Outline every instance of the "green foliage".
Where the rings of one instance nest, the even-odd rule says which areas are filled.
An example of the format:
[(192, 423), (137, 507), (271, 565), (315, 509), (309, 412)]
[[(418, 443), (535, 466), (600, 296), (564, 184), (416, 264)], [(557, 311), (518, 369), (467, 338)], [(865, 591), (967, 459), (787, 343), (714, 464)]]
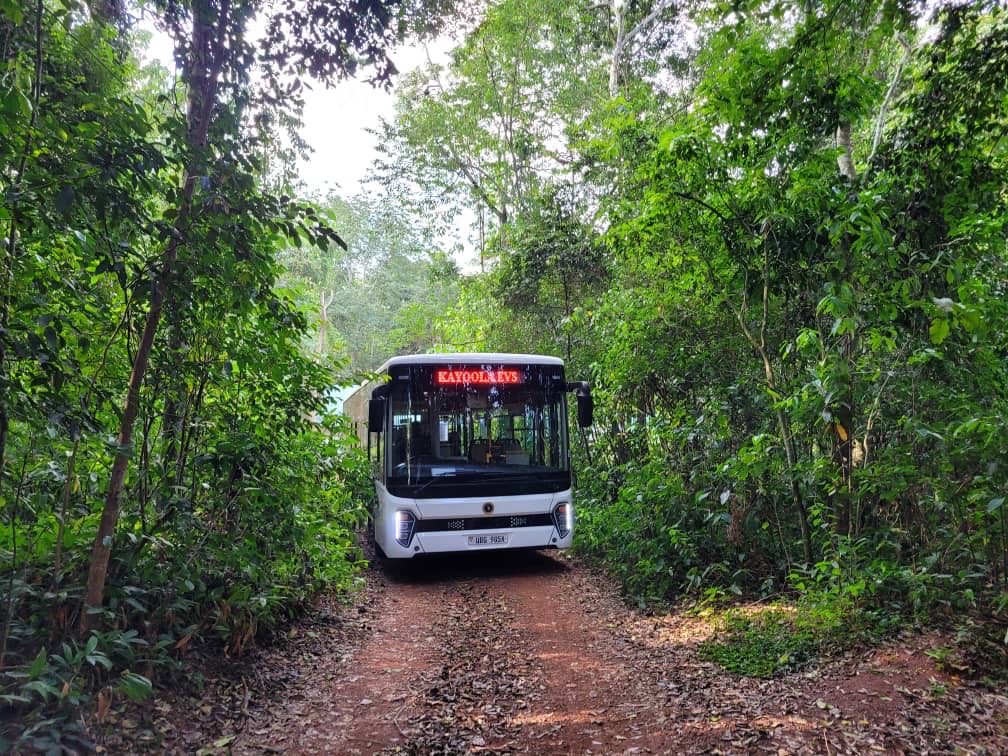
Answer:
[(596, 47), (600, 26), (597, 14), (579, 4), (556, 0), (505, 0), (487, 5), (483, 18), (453, 53), (451, 62), (444, 66), (432, 64), (413, 72), (399, 85), (396, 119), (381, 129), (384, 156), (378, 163), (380, 179), (394, 197), (411, 196), (420, 216), (455, 217), (462, 205), (476, 209), (486, 228), (506, 236), (508, 223), (535, 207), (537, 195), (550, 175), (564, 173), (569, 151), (561, 136), (587, 115), (588, 107), (604, 90), (604, 73)]
[(362, 196), (349, 201), (330, 196), (323, 213), (340, 231), (346, 250), (333, 243), (322, 246), (305, 245), (283, 249), (278, 257), (284, 268), (280, 283), (289, 287), (304, 307), (319, 311), (321, 302), (326, 304), (325, 312), (319, 312), (318, 334), (310, 347), (324, 354), (345, 355), (354, 371), (374, 370), (392, 353), (423, 351), (437, 341), (431, 327), (455, 295), (458, 271), (448, 254), (436, 250), (433, 230), (424, 222), (412, 223), (405, 211), (390, 199), (380, 202)]
[[(593, 331), (601, 427), (594, 434), (611, 470), (650, 469), (652, 481), (682, 480), (681, 500), (704, 512), (712, 496), (725, 496), (720, 520), (727, 529), (705, 579), (719, 587), (738, 557), (752, 574), (749, 585), (782, 586), (788, 573), (805, 575), (798, 585), (875, 605), (884, 615), (974, 610), (1005, 576), (1005, 539), (1000, 505), (1005, 465), (1000, 424), (988, 411), (1003, 412), (1005, 365), (994, 357), (1002, 340), (983, 325), (1002, 321), (1001, 303), (990, 296), (990, 270), (1003, 271), (1004, 203), (989, 181), (1004, 183), (1004, 165), (984, 134), (1003, 129), (1003, 82), (986, 79), (989, 92), (973, 107), (953, 83), (964, 69), (993, 76), (1002, 58), (979, 64), (980, 51), (1000, 50), (1004, 13), (950, 12), (945, 34), (923, 46), (895, 113), (880, 112), (885, 94), (858, 70), (861, 40), (846, 29), (867, 23), (866, 39), (895, 33), (887, 23), (871, 27), (869, 14), (836, 5), (793, 25), (767, 24), (745, 13), (712, 29), (693, 108), (650, 128), (646, 113), (632, 121), (616, 111), (608, 148), (598, 139), (590, 149), (634, 170), (608, 203), (617, 286), (582, 307), (579, 326)], [(641, 482), (629, 474), (600, 498), (588, 496), (582, 544), (606, 543), (643, 512), (627, 509), (624, 490), (635, 496)], [(846, 120), (870, 143), (876, 119), (887, 115), (898, 132), (883, 140), (853, 185), (836, 170), (836, 152), (823, 143)], [(637, 526), (640, 575), (623, 579), (639, 595), (650, 584), (658, 596), (683, 589), (649, 554), (664, 552), (665, 531)], [(919, 129), (931, 150), (950, 134), (973, 157), (943, 165), (907, 147)], [(949, 183), (941, 198), (917, 187), (922, 171), (939, 171)], [(685, 540), (707, 542), (706, 518), (694, 518)]]
[(947, 666), (991, 681), (996, 685), (1001, 685), (1008, 677), (1008, 593), (1002, 593), (994, 603), (986, 617), (968, 617), (957, 625), (955, 639), (955, 652), (947, 660)]
[[(622, 481), (617, 500), (610, 502), (604, 501), (609, 481), (604, 473), (597, 478), (589, 479), (583, 474), (581, 480), (576, 541), (578, 551), (620, 579), (628, 593), (643, 605), (659, 602), (683, 588), (688, 572), (700, 563), (699, 544), (703, 531), (699, 532), (694, 517), (703, 517), (700, 513), (682, 505), (684, 490), (681, 481), (667, 479), (656, 464), (647, 469), (624, 468), (621, 472)], [(593, 490), (598, 492), (599, 500), (591, 496)]]
[[(347, 422), (329, 413), (329, 395), (349, 379), (344, 363), (308, 354), (309, 311), (278, 286), (280, 250), (300, 243), (321, 250), (339, 243), (331, 213), (268, 186), (264, 156), (277, 154), (277, 127), (297, 122), (300, 84), (277, 80), (267, 54), (259, 55), (244, 38), (251, 4), (214, 17), (216, 88), (199, 89), (202, 60), (183, 62), (177, 82), (156, 66), (140, 69), (131, 38), (71, 4), (44, 2), (0, 7), (0, 165), (0, 576), (0, 698), (6, 710), (0, 726), (0, 750), (88, 751), (78, 712), (98, 690), (136, 700), (151, 695), (158, 680), (179, 673), (188, 646), (200, 640), (237, 653), (296, 614), (322, 590), (351, 591), (362, 561), (352, 534), (363, 518), (364, 462)], [(273, 25), (270, 38), (326, 80), (382, 61), (398, 19), (379, 3), (331, 19), (324, 39)], [(180, 62), (193, 52), (192, 32), (219, 10), (213, 2), (156, 9), (162, 27), (175, 36)], [(112, 549), (101, 608), (85, 609), (84, 594), (103, 511), (113, 513), (114, 528), (97, 546)], [(110, 468), (117, 457), (128, 461), (118, 507), (109, 508)], [(137, 386), (135, 425), (122, 406), (129, 385)], [(149, 363), (135, 361), (143, 343), (151, 345)], [(250, 81), (251, 64), (259, 59), (261, 79)], [(211, 106), (207, 122), (195, 123), (204, 103)], [(206, 126), (206, 142), (193, 136)]]
[(717, 663), (729, 671), (744, 676), (766, 678), (799, 669), (814, 660), (817, 646), (817, 637), (807, 630), (798, 630), (786, 613), (769, 611), (751, 617), (737, 614), (726, 617), (723, 637), (703, 643), (699, 649), (700, 658)]
[[(844, 603), (878, 633), (908, 621), (987, 616), (1008, 581), (1006, 398), (1006, 209), (1005, 110), (1008, 23), (1004, 9), (980, 3), (927, 10), (868, 2), (807, 5), (783, 2), (681, 9), (677, 18), (661, 14), (630, 54), (625, 87), (613, 99), (592, 83), (600, 70), (570, 81), (583, 95), (575, 120), (551, 98), (542, 106), (531, 83), (509, 104), (562, 114), (567, 127), (549, 155), (570, 154), (569, 174), (540, 169), (516, 197), (502, 177), (526, 165), (524, 153), (509, 156), (507, 137), (468, 136), (495, 121), (486, 73), (511, 61), (513, 30), (496, 15), (466, 39), (442, 90), (433, 71), (402, 89), (405, 99), (389, 149), (438, 185), (472, 189), (474, 214), (508, 205), (484, 250), (490, 271), (462, 279), (456, 300), (433, 325), (441, 347), (546, 352), (565, 356), (572, 378), (591, 377), (596, 404), (596, 426), (576, 440), (579, 553), (616, 574), (635, 601), (660, 604), (682, 594), (809, 592)], [(570, 59), (609, 48), (613, 33), (582, 4)], [(536, 82), (568, 70), (545, 45)], [(550, 12), (524, 32), (530, 40), (555, 33)], [(679, 30), (692, 23), (697, 31), (695, 50), (672, 43)], [(655, 6), (643, 2), (627, 12), (644, 19)]]
[(718, 629), (714, 636), (701, 644), (698, 649), (699, 656), (741, 676), (767, 678), (799, 670), (815, 661), (820, 654), (851, 646), (859, 640), (859, 632), (849, 605), (821, 596), (807, 599), (796, 607), (788, 607), (771, 605), (725, 610), (717, 621)]
[(157, 663), (164, 667), (171, 663), (164, 646), (154, 649), (134, 630), (112, 630), (89, 635), (83, 644), (74, 639), (62, 642), (57, 650), (51, 653), (43, 646), (29, 664), (5, 671), (1, 701), (12, 710), (21, 712), (26, 725), (14, 741), (0, 741), (12, 749), (30, 748), (39, 751), (69, 747), (92, 747), (79, 720), (78, 709), (92, 700), (91, 691), (103, 686), (131, 700), (143, 700), (151, 695), (153, 688), (150, 678), (130, 670), (129, 665)]

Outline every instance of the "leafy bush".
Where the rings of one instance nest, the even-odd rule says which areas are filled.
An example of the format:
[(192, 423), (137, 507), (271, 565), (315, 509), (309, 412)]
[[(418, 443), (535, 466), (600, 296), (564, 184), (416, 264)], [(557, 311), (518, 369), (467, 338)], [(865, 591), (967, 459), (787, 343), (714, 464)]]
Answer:
[[(662, 603), (682, 591), (712, 584), (722, 584), (729, 576), (729, 558), (723, 536), (723, 518), (717, 510), (707, 508), (686, 493), (682, 480), (670, 475), (665, 464), (655, 461), (638, 466), (627, 465), (622, 468), (614, 494), (610, 489), (610, 480), (583, 474), (579, 492), (578, 525), (575, 536), (575, 549), (590, 561), (603, 567), (620, 580), (628, 594), (642, 605)], [(702, 579), (695, 578), (699, 571), (704, 573)]]
[[(152, 681), (135, 670), (170, 675), (180, 668), (179, 659), (193, 640), (220, 643), (231, 652), (240, 652), (256, 638), (272, 633), (322, 590), (350, 590), (363, 561), (353, 533), (362, 521), (366, 464), (345, 419), (333, 416), (296, 434), (261, 435), (235, 444), (236, 435), (228, 435), (230, 456), (225, 463), (218, 443), (216, 456), (205, 455), (201, 468), (209, 490), (216, 469), (228, 470), (239, 453), (243, 484), (231, 497), (205, 499), (187, 513), (176, 532), (146, 535), (136, 522), (122, 532), (115, 549), (103, 618), (107, 630), (91, 633), (83, 642), (73, 638), (82, 592), (79, 572), (60, 576), (65, 587), (51, 588), (52, 539), (33, 538), (30, 554), (18, 556), (19, 575), (11, 582), (13, 608), (6, 649), (9, 668), (0, 672), (0, 700), (14, 711), (24, 726), (19, 733), (4, 729), (10, 747), (17, 743), (44, 750), (57, 742), (72, 748), (86, 742), (76, 722), (76, 709), (105, 687), (135, 700), (151, 693)], [(70, 565), (86, 564), (89, 539), (72, 535), (64, 541), (64, 557)], [(78, 525), (85, 534), (89, 526), (82, 520)]]

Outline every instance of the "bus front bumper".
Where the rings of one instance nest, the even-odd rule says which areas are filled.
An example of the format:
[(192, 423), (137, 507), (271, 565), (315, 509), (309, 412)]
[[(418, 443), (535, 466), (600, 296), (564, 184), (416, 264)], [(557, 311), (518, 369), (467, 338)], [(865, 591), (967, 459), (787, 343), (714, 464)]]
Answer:
[(491, 500), (473, 497), (450, 499), (413, 500), (392, 496), (377, 486), (379, 510), (375, 517), (377, 542), (383, 553), (390, 559), (406, 559), (423, 554), (518, 549), (570, 548), (573, 540), (574, 514), (569, 490), (555, 493), (502, 497)]
[(406, 547), (393, 540), (383, 547), (387, 557), (393, 559), (411, 558), (422, 554), (453, 553), (515, 549), (543, 549), (552, 548), (565, 549), (570, 547), (573, 539), (570, 532), (565, 538), (561, 538), (555, 526), (536, 526), (510, 529), (481, 530), (477, 531), (430, 531), (415, 534)]
[(457, 532), (430, 532), (418, 533), (414, 538), (414, 545), (420, 547), (420, 553), (458, 552), (501, 549), (556, 548), (566, 548), (570, 546), (571, 537), (561, 540), (554, 525), (497, 530)]

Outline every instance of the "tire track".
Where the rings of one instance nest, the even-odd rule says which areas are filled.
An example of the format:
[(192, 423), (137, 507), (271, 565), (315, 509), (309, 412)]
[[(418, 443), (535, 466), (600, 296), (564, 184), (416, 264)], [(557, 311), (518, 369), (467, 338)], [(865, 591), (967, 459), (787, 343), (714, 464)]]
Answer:
[(444, 609), (444, 593), (432, 586), (390, 583), (375, 592), (362, 644), (350, 654), (320, 658), (314, 667), (302, 671), (299, 683), (276, 710), (269, 708), (258, 714), (234, 747), (234, 753), (282, 752), (294, 754), (305, 753), (373, 754), (383, 749), (402, 745), (408, 740), (398, 724), (410, 704), (412, 680), (428, 676), (440, 663), (439, 646), (431, 630)]
[(527, 639), (515, 626), (515, 612), (506, 598), (488, 585), (469, 580), (442, 587), (444, 602), (452, 608), (435, 624), (435, 633), (439, 641), (442, 663), (438, 674), (427, 679), (414, 707), (417, 711), (406, 730), (409, 739), (404, 749), (409, 754), (508, 753), (515, 752), (521, 733), (520, 717), (542, 694), (541, 670), (527, 651)]
[[(879, 656), (881, 650), (858, 651), (801, 673), (768, 680), (738, 678), (697, 657), (696, 647), (716, 629), (710, 621), (683, 611), (650, 616), (629, 610), (609, 581), (559, 559), (539, 554), (481, 554), (475, 559), (455, 558), (407, 565), (404, 575), (371, 570), (368, 603), (360, 606), (369, 619), (355, 630), (355, 646), (336, 645), (330, 654), (321, 654), (279, 698), (259, 707), (233, 747), (236, 753), (431, 754), (499, 754), (790, 753), (859, 753), (875, 749), (906, 753), (951, 751), (949, 743), (965, 742), (967, 752), (1004, 752), (1008, 737), (1002, 716), (1008, 698), (943, 678), (942, 696), (933, 695), (935, 668), (922, 647), (911, 654), (897, 640), (891, 645), (902, 654)], [(877, 668), (892, 655), (894, 667)]]

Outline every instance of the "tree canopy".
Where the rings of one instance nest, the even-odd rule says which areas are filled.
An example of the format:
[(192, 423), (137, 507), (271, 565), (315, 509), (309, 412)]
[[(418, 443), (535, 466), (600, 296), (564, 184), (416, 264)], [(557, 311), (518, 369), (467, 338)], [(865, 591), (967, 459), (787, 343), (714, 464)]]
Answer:
[[(564, 357), (570, 378), (592, 382), (597, 422), (574, 443), (578, 518), (576, 551), (610, 571), (640, 604), (792, 592), (885, 631), (917, 616), (957, 623), (977, 663), (1004, 664), (1008, 579), (1008, 297), (1008, 14), (999, 3), (805, 2), (672, 3), (499, 0), (473, 8), (432, 0), (306, 0), (278, 6), (231, 0), (155, 3), (146, 9), (173, 41), (180, 76), (137, 62), (142, 39), (123, 3), (0, 2), (0, 458), (1, 554), (0, 698), (26, 726), (0, 730), (2, 749), (87, 746), (75, 710), (91, 697), (147, 695), (154, 677), (176, 675), (188, 644), (204, 642), (238, 653), (325, 589), (350, 590), (361, 558), (352, 533), (367, 517), (367, 464), (331, 397), (395, 353), (436, 350), (541, 352)], [(306, 82), (327, 84), (351, 75), (396, 88), (396, 115), (378, 129), (383, 142), (369, 193), (354, 197), (298, 197), (292, 170)], [(451, 26), (459, 42), (446, 65), (429, 64), (396, 80), (388, 49), (405, 35), (433, 35), (458, 10), (469, 14)], [(460, 265), (445, 230), (461, 218), (473, 218), (480, 270)]]
[(442, 347), (548, 352), (567, 357), (570, 372), (591, 375), (599, 410), (580, 468), (580, 550), (620, 576), (641, 601), (661, 601), (684, 592), (813, 589), (868, 608), (894, 602), (908, 610), (1003, 611), (1006, 580), (1004, 373), (1005, 173), (1005, 12), (985, 3), (927, 7), (887, 3), (759, 3), (706, 6), (664, 3), (562, 4), (530, 19), (521, 3), (500, 2), (462, 43), (449, 66), (420, 71), (401, 86), (401, 111), (387, 127), (389, 156), (378, 167), (409, 166), (417, 193), (443, 192), (439, 208), (460, 202), (496, 220), (485, 244), (486, 273), (462, 278), (457, 302), (440, 322)]

